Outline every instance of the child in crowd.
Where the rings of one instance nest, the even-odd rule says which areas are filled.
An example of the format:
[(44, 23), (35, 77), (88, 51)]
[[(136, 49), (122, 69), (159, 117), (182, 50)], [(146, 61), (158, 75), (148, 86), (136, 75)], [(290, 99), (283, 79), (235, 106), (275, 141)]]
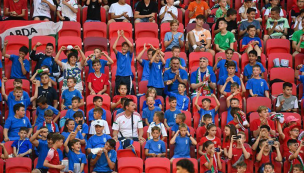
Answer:
[(183, 33), (179, 32), (178, 31), (179, 25), (179, 21), (175, 19), (170, 22), (170, 28), (171, 32), (166, 32), (164, 39), (164, 46), (166, 50), (164, 51), (168, 52), (173, 50), (171, 49), (175, 46), (179, 47), (183, 47), (184, 45), (184, 40)]
[(237, 173), (245, 173), (247, 169), (247, 164), (243, 161), (241, 162), (240, 162), (236, 165), (237, 169)]
[(151, 134), (149, 135), (153, 138), (151, 138), (146, 142), (145, 149), (145, 153), (146, 157), (166, 157), (166, 146), (164, 141), (159, 139), (162, 133), (160, 128), (157, 126), (155, 126), (150, 129), (151, 130)]
[(86, 6), (88, 6), (86, 20), (85, 22), (101, 22), (100, 7), (101, 9), (102, 2), (98, 0), (86, 0), (85, 3), (86, 1)]
[[(87, 59), (86, 64), (87, 62), (87, 66), (89, 66), (89, 74), (92, 73), (96, 72), (95, 71), (93, 66), (93, 62), (94, 60), (98, 60), (99, 61), (101, 66), (100, 65), (100, 69), (99, 71), (104, 74), (105, 72), (105, 67), (106, 65), (110, 65), (114, 63), (114, 61), (104, 52), (100, 50), (102, 49), (96, 48), (94, 49), (94, 53), (90, 55), (89, 56)], [(102, 56), (105, 56), (106, 57), (108, 61), (101, 59)]]
[(256, 64), (257, 65), (259, 66), (261, 70), (261, 75), (260, 73), (261, 78), (264, 78), (264, 75), (265, 69), (261, 62), (261, 57), (259, 56), (258, 55), (256, 51), (254, 50), (252, 50), (248, 52), (249, 64), (248, 64), (244, 67), (244, 71), (245, 81), (246, 82), (253, 77), (253, 68)]
[(198, 132), (196, 136), (198, 140), (199, 139), (200, 139), (204, 137), (207, 131), (207, 129), (208, 125), (213, 123), (212, 120), (212, 116), (209, 114), (205, 114), (202, 119), (202, 121), (199, 125), (199, 128), (197, 130), (199, 129), (199, 134)]
[(118, 87), (118, 91), (119, 95), (115, 95), (113, 98), (113, 100), (111, 104), (111, 109), (114, 110), (120, 108), (122, 108), (123, 107), (121, 103), (121, 98), (125, 97), (129, 99), (131, 99), (136, 103), (135, 99), (134, 101), (133, 98), (133, 97), (129, 95), (127, 95), (127, 93), (128, 89), (127, 84), (125, 84), (121, 83)]
[[(257, 10), (257, 9), (255, 5), (255, 3), (253, 3), (253, 0), (245, 0), (243, 4), (239, 9), (238, 11), (241, 17), (241, 21), (244, 22), (242, 21), (247, 21), (248, 19), (248, 14), (247, 12), (249, 8), (251, 8), (255, 10), (256, 12)], [(256, 20), (260, 22), (262, 22), (262, 18), (258, 17)]]
[(216, 172), (220, 172), (222, 171), (218, 171), (222, 169), (221, 156), (221, 150), (214, 146), (216, 145), (211, 141), (206, 141), (203, 145), (202, 147), (204, 151), (204, 152), (200, 158), (200, 163), (203, 167), (204, 171), (206, 172), (210, 171), (210, 172), (214, 171)]
[(265, 20), (269, 20), (268, 19), (273, 17), (271, 11), (273, 8), (277, 8), (278, 10), (278, 12), (277, 12), (279, 16), (283, 17), (284, 15), (284, 13), (280, 6), (280, 0), (269, 0), (270, 4), (266, 5), (267, 6), (268, 6), (265, 11), (264, 13), (265, 19)]
[(240, 100), (237, 98), (233, 98), (234, 94), (232, 95), (229, 96), (229, 98), (228, 96), (226, 101), (227, 105), (227, 118), (226, 122), (227, 124), (232, 121), (233, 121), (234, 117), (231, 113), (232, 108), (240, 108), (240, 109), (242, 108), (241, 105), (242, 100), (240, 103)]
[(96, 133), (95, 128), (95, 124), (101, 122), (102, 122), (104, 127), (103, 132), (103, 133), (108, 134), (110, 134), (109, 126), (108, 125), (107, 121), (106, 121), (102, 119), (103, 113), (103, 109), (101, 108), (96, 108), (93, 110), (94, 118), (95, 120), (91, 122), (91, 124), (89, 134), (91, 134), (95, 135)]
[[(47, 104), (52, 106), (56, 109), (58, 109), (58, 101), (59, 101), (58, 97), (57, 90), (50, 85), (50, 81), (53, 81), (49, 76), (47, 73), (42, 73), (40, 77), (42, 86), (39, 86), (38, 89), (38, 97), (44, 96), (47, 100)], [(33, 107), (34, 107), (34, 103), (33, 102)], [(34, 109), (36, 108), (32, 108)], [(57, 86), (57, 83), (56, 84)]]
[(227, 13), (227, 11), (229, 8), (229, 6), (227, 6), (227, 0), (218, 0), (218, 3), (219, 7), (217, 11), (216, 10), (215, 20), (217, 20), (217, 19), (226, 17)]
[(155, 112), (160, 111), (162, 110), (158, 107), (153, 105), (155, 104), (155, 102), (153, 97), (147, 97), (147, 101), (148, 107), (144, 109), (143, 108), (142, 118), (145, 119), (145, 123), (148, 127), (150, 124), (153, 120), (153, 119)]
[[(133, 76), (131, 68), (131, 64), (133, 57), (133, 49), (134, 51), (133, 45), (124, 34), (124, 30), (118, 30), (117, 33), (118, 35), (116, 40), (114, 43), (112, 48), (116, 56), (117, 62), (117, 69), (115, 79), (115, 95), (120, 94), (119, 89), (119, 88), (122, 83), (126, 84), (127, 88), (126, 94), (129, 94), (134, 95), (134, 91), (131, 77)], [(121, 52), (118, 51), (116, 47), (118, 42), (121, 37), (126, 41), (122, 43), (122, 48)]]
[(177, 99), (174, 97), (169, 97), (169, 101), (170, 109), (166, 110), (164, 115), (165, 115), (164, 119), (164, 123), (165, 127), (169, 130), (175, 123), (176, 115), (182, 112), (176, 108), (177, 104)]
[(227, 79), (224, 85), (221, 89), (220, 93), (226, 97), (227, 97), (227, 106), (229, 109), (230, 105), (230, 99), (234, 98), (238, 99), (239, 103), (239, 108), (243, 109), (242, 108), (242, 103), (244, 94), (246, 91), (245, 86), (243, 80), (243, 76), (241, 73), (240, 77), (241, 87), (241, 91), (240, 89), (240, 85), (236, 82), (231, 83), (231, 92), (226, 92), (224, 91), (229, 81), (227, 83)]
[[(230, 62), (227, 63), (227, 68), (228, 74), (220, 77), (219, 81), (218, 82), (219, 86), (220, 84), (220, 91), (222, 91), (222, 87), (226, 88), (223, 90), (226, 92), (231, 92), (231, 85), (233, 82), (237, 82), (239, 86), (240, 84), (241, 86), (241, 82), (239, 77), (235, 75), (236, 68), (234, 67), (236, 66), (235, 63), (230, 61)], [(224, 86), (226, 82), (226, 87), (224, 87)]]
[(252, 146), (252, 150), (256, 151), (257, 150), (259, 149), (260, 141), (265, 140), (274, 140), (271, 138), (270, 131), (271, 130), (270, 127), (267, 125), (261, 125), (260, 128), (260, 133), (254, 142)]
[(27, 138), (29, 130), (29, 129), (25, 127), (21, 127), (18, 133), (18, 134), (20, 137), (20, 139), (13, 142), (12, 146), (13, 148), (13, 153), (14, 157), (29, 157), (32, 151), (32, 145), (28, 139)]
[(99, 108), (101, 108), (103, 110), (102, 119), (105, 120), (106, 120), (106, 109), (105, 111), (102, 107), (103, 102), (103, 98), (100, 96), (94, 96), (93, 100), (94, 108), (91, 109), (91, 111), (90, 109), (88, 113), (89, 117), (89, 121), (91, 121), (95, 120), (94, 115), (94, 109)]
[[(56, 123), (57, 121), (60, 117), (60, 112), (58, 110), (51, 106), (47, 104), (47, 99), (43, 96), (42, 96), (38, 98), (36, 102), (38, 106), (36, 110), (36, 113), (34, 126), (36, 126), (44, 122), (45, 121), (44, 117), (45, 115), (45, 111), (47, 110), (51, 110), (56, 116), (53, 121)], [(52, 116), (53, 118), (53, 115)]]
[[(27, 8), (27, 1), (23, 0), (19, 1), (8, 1), (5, 5), (3, 11), (5, 16), (9, 16), (4, 20), (23, 20), (25, 19), (24, 17), (29, 14), (26, 14)], [(1, 19), (2, 21), (2, 17), (1, 15)]]
[(85, 140), (87, 141), (87, 136), (89, 132), (89, 128), (87, 124), (86, 124), (84, 120), (84, 116), (83, 112), (79, 111), (78, 111), (74, 113), (73, 117), (75, 121), (75, 129), (74, 129), (75, 131), (79, 124), (81, 127), (81, 128), (80, 132)]
[(232, 61), (234, 62), (236, 66), (235, 67), (237, 73), (238, 71), (237, 65), (238, 63), (236, 61), (232, 60), (232, 58), (234, 54), (234, 50), (230, 48), (229, 48), (225, 50), (225, 55), (226, 59), (223, 59), (223, 57), (219, 56), (216, 60), (215, 64), (213, 68), (213, 71), (217, 71), (215, 70), (219, 69), (219, 76), (229, 75), (228, 74), (228, 72), (226, 67), (228, 62)]
[[(266, 165), (264, 164), (269, 163), (282, 162), (282, 156), (280, 150), (280, 145), (279, 141), (268, 140), (264, 139), (265, 140), (261, 140), (259, 144), (260, 151), (258, 152), (256, 156), (256, 160), (258, 163), (258, 168), (260, 169), (264, 169), (265, 171)], [(274, 147), (276, 152), (273, 152), (271, 148), (272, 147)]]
[[(124, 107), (120, 108), (116, 110), (116, 115), (117, 115), (125, 111)], [(121, 99), (121, 104), (124, 105), (125, 101), (129, 98), (124, 97), (122, 98)]]
[(76, 80), (74, 77), (68, 77), (67, 82), (68, 89), (64, 90), (62, 93), (62, 99), (61, 106), (61, 110), (65, 110), (73, 108), (72, 107), (72, 101), (73, 97), (77, 96), (78, 97), (81, 99), (79, 105), (78, 103), (78, 107), (80, 107), (84, 105), (84, 103), (82, 95), (80, 91), (76, 89), (75, 90)]
[(50, 75), (49, 70), (47, 65), (43, 65), (42, 67), (41, 65), (41, 69), (37, 69), (35, 73), (34, 73), (30, 79), (31, 82), (36, 79), (40, 81), (43, 86), (42, 80), (41, 82), (41, 77), (43, 74), (47, 74), (48, 75), (50, 79), (48, 82), (48, 86), (53, 87), (51, 86), (56, 86), (57, 84), (56, 80), (53, 76), (49, 76)]
[[(172, 136), (179, 130), (179, 126), (185, 122), (186, 118), (185, 114), (184, 113), (181, 113), (177, 114), (175, 121), (176, 123), (172, 126), (171, 130), (172, 132)], [(188, 131), (190, 131), (189, 127), (188, 126)]]
[(189, 23), (194, 23), (196, 21), (196, 17), (199, 15), (205, 15), (203, 16), (208, 17), (209, 14), (211, 14), (211, 11), (209, 7), (207, 2), (205, 1), (200, 0), (196, 0), (192, 2), (191, 2), (188, 7), (189, 13), (189, 19), (190, 17)]
[(166, 86), (165, 89), (165, 94), (170, 97), (175, 97), (177, 100), (177, 106), (176, 108), (180, 110), (186, 111), (188, 110), (189, 100), (188, 96), (185, 93), (186, 89), (186, 85), (183, 83), (179, 83), (178, 86), (178, 94), (172, 92), (168, 92), (168, 88)]
[(54, 132), (52, 133), (57, 132), (55, 133), (59, 132), (59, 129), (57, 123), (56, 124), (54, 120), (53, 122), (53, 118), (54, 112), (50, 109), (48, 109), (44, 111), (44, 120), (40, 123), (37, 124), (37, 130), (41, 129), (43, 127), (47, 127), (47, 128), (49, 132)]
[(92, 65), (95, 72), (89, 74), (88, 77), (87, 81), (89, 90), (90, 91), (90, 95), (99, 95), (106, 94), (107, 92), (107, 86), (111, 84), (109, 84), (109, 79), (107, 74), (101, 73), (100, 68), (101, 70), (101, 65), (100, 60), (96, 59), (94, 61), (93, 59)]
[(300, 133), (301, 127), (302, 126), (298, 124), (294, 124), (287, 128), (286, 127), (286, 131), (284, 130), (285, 133), (283, 133), (281, 125), (278, 120), (277, 122), (278, 129), (279, 135), (280, 142), (281, 141), (283, 141), (283, 156), (286, 157), (289, 153), (288, 141), (291, 139), (293, 139), (297, 141), (300, 145), (301, 141), (297, 139)]
[[(214, 42), (216, 49), (217, 52), (225, 52), (225, 50), (229, 48), (233, 49), (234, 47), (234, 42), (236, 41), (235, 37), (233, 33), (229, 31), (227, 31), (227, 27), (228, 25), (226, 20), (220, 20), (218, 26), (220, 30), (220, 33), (216, 34), (214, 40)], [(221, 1), (225, 1), (227, 0), (223, 0)]]
[(60, 3), (58, 7), (57, 8), (57, 15), (61, 21), (72, 21), (76, 22), (77, 20), (77, 16), (78, 8), (77, 1), (73, 0), (66, 1), (64, 0), (62, 1), (60, 1)]
[(292, 84), (288, 82), (284, 82), (283, 85), (283, 94), (282, 94), (277, 97), (276, 106), (276, 112), (297, 112), (298, 108), (298, 100), (296, 96), (292, 95), (293, 86)]
[(160, 134), (162, 137), (163, 142), (167, 137), (167, 130), (162, 122), (164, 119), (164, 113), (161, 111), (157, 111), (156, 113), (155, 111), (153, 118), (153, 122), (151, 122), (147, 131), (148, 135), (149, 140), (150, 139), (153, 139), (153, 131), (151, 129), (156, 126), (159, 127), (160, 131)]
[[(160, 108), (161, 110), (162, 108), (162, 103), (160, 99), (156, 99), (157, 97), (157, 93), (155, 88), (148, 88), (145, 96), (147, 100), (148, 97), (153, 97), (155, 102), (154, 106), (156, 106)], [(143, 109), (142, 107), (143, 111), (146, 107), (148, 107), (147, 101), (146, 99), (143, 103)]]
[(172, 145), (175, 145), (174, 154), (171, 160), (171, 162), (176, 158), (190, 158), (190, 146), (193, 145), (197, 145), (197, 141), (192, 137), (187, 129), (188, 128), (186, 124), (182, 123), (181, 123), (179, 127), (179, 129), (170, 141), (171, 146)]
[(79, 107), (81, 101), (80, 97), (76, 96), (75, 95), (72, 99), (72, 103), (71, 108), (67, 110), (65, 117), (67, 119), (73, 119), (74, 121), (73, 115), (76, 114), (74, 113), (79, 111), (82, 112), (84, 116), (84, 114), (83, 109), (82, 111)]
[[(303, 158), (302, 147), (304, 146), (304, 142), (301, 141), (300, 143), (295, 139), (289, 139), (287, 142), (287, 144), (289, 151), (288, 155), (286, 155), (286, 158), (289, 163), (290, 161), (290, 165), (292, 166), (298, 164), (303, 164)], [(290, 170), (290, 168), (286, 168), (286, 166), (284, 169)]]
[(240, 108), (236, 107), (233, 108), (231, 108), (230, 114), (234, 117), (232, 121), (231, 119), (231, 121), (227, 123), (230, 124), (231, 124), (235, 126), (238, 131), (245, 131), (246, 128), (250, 128), (248, 127), (250, 126), (247, 120), (246, 119), (246, 115), (243, 111), (242, 112)]
[[(220, 106), (220, 103), (217, 98), (216, 95), (212, 94), (211, 93), (211, 97), (214, 98), (215, 102), (216, 102), (216, 106), (214, 107), (215, 108), (210, 110), (211, 102), (212, 101), (208, 98), (206, 98), (202, 99), (202, 109), (198, 104), (198, 102), (199, 96), (197, 96), (195, 101), (195, 105), (200, 115), (200, 119), (199, 122), (201, 122), (203, 118), (204, 115), (206, 114), (210, 114), (212, 117), (212, 121), (215, 122), (215, 117)], [(200, 91), (198, 89), (197, 93), (200, 95)]]
[(11, 69), (10, 78), (13, 79), (26, 79), (30, 69), (30, 64), (28, 59), (25, 59), (25, 57), (28, 54), (29, 50), (26, 46), (22, 46), (19, 50), (19, 56), (15, 55), (11, 54), (13, 55), (6, 54), (6, 46), (8, 45), (8, 41), (6, 39), (4, 42), (2, 53), (3, 54), (5, 58), (9, 58), (12, 63)]
[(75, 132), (75, 135), (74, 135), (69, 139), (70, 141), (74, 139), (79, 139), (81, 143), (81, 144), (85, 144), (86, 143), (80, 131), (81, 131), (81, 125), (78, 125), (75, 130), (75, 121), (71, 119), (67, 119), (65, 122), (64, 129), (63, 127), (63, 132), (61, 133), (64, 137), (64, 142), (65, 142), (70, 134), (70, 133)]
[[(232, 136), (235, 135), (235, 136), (237, 135), (237, 131), (235, 126), (231, 124), (227, 124), (229, 125), (225, 125), (224, 132), (224, 137), (222, 145), (221, 149), (222, 148), (223, 148), (223, 152), (226, 157), (228, 157), (228, 153)], [(234, 141), (233, 147), (236, 147), (237, 143), (235, 142)]]
[(242, 43), (242, 47), (241, 52), (243, 52), (249, 54), (249, 53), (251, 50), (255, 50), (257, 52), (257, 56), (260, 57), (261, 57), (262, 49), (262, 44), (261, 40), (257, 35), (256, 37), (257, 30), (255, 26), (254, 25), (250, 25), (247, 27), (247, 31), (248, 35), (243, 37)]
[(248, 80), (246, 87), (247, 90), (249, 90), (249, 93), (251, 97), (265, 97), (269, 98), (269, 90), (268, 85), (265, 79), (263, 79), (260, 77), (261, 71), (261, 69), (259, 65), (255, 65), (254, 67), (253, 65), (253, 74), (252, 78)]
[(179, 65), (179, 69), (187, 70), (186, 69), (186, 61), (182, 58), (180, 56), (181, 48), (178, 46), (173, 46), (171, 50), (172, 54), (172, 58), (170, 58), (166, 59), (165, 70), (165, 71), (171, 68), (171, 59), (174, 57), (178, 58), (180, 62)]
[[(152, 52), (156, 49), (150, 44), (148, 44), (150, 47), (148, 50), (145, 43), (143, 49), (136, 57), (136, 59), (142, 67), (143, 69), (141, 80), (142, 81), (148, 81), (149, 79), (150, 70), (149, 66), (150, 66), (149, 64), (150, 60), (152, 57)], [(147, 59), (144, 59), (142, 58), (144, 54), (147, 50)]]
[(301, 9), (299, 15), (296, 17), (294, 27), (294, 31), (302, 30), (303, 29), (302, 25), (302, 21), (304, 17), (304, 9)]
[(294, 165), (293, 166), (293, 170), (292, 168), (293, 172), (294, 173), (303, 173), (304, 171), (303, 172), (304, 169), (302, 164), (296, 164)]
[(207, 125), (207, 131), (204, 137), (202, 138), (201, 139), (198, 145), (199, 146), (198, 151), (198, 152), (201, 156), (204, 155), (204, 151), (205, 147), (202, 145), (208, 141), (211, 141), (214, 145), (214, 147), (220, 149), (221, 147), (221, 139), (214, 135), (216, 135), (217, 128), (215, 124), (210, 123), (210, 124)]
[[(47, 21), (51, 21), (51, 11), (56, 11), (56, 6), (58, 3), (58, 1), (46, 0), (42, 0), (40, 1), (33, 1), (33, 20)], [(55, 5), (54, 3), (55, 1)]]
[[(261, 32), (261, 27), (259, 19), (257, 20), (255, 19), (257, 11), (255, 10), (257, 9), (252, 8), (248, 8), (246, 11), (246, 8), (242, 14), (244, 15), (244, 12), (246, 12), (246, 15), (247, 19), (242, 21), (240, 26), (239, 33), (239, 37), (246, 36), (248, 35), (247, 28), (250, 25), (252, 25), (256, 27), (256, 33), (259, 37)], [(239, 13), (241, 12), (240, 10)], [(249, 1), (251, 0), (247, 0)]]
[[(289, 25), (288, 20), (285, 18), (281, 17), (280, 12), (281, 9), (278, 7), (273, 7), (271, 10), (271, 19), (270, 17), (267, 21), (266, 28), (268, 32), (268, 35), (264, 35), (264, 44), (269, 38), (273, 39), (277, 39), (281, 38), (282, 39), (286, 39), (287, 37)], [(266, 16), (266, 11), (264, 15)], [(276, 1), (278, 0), (274, 0), (272, 1)]]
[[(169, 1), (165, 3), (167, 4), (164, 4), (164, 0), (162, 0), (161, 3), (163, 7), (160, 10), (159, 14), (159, 18), (162, 20), (161, 23), (171, 22), (177, 19), (178, 17), (178, 10), (177, 7), (182, 10), (181, 12), (184, 14), (184, 9), (179, 7), (180, 0), (179, 3), (175, 3), (174, 0), (167, 0)], [(176, 7), (174, 6), (178, 6)]]
[(76, 135), (75, 132), (72, 132), (68, 137), (64, 144), (64, 149), (68, 156), (68, 163), (69, 169), (67, 170), (74, 172), (84, 173), (84, 167), (87, 162), (86, 155), (83, 153), (81, 153), (81, 145), (79, 140), (78, 139), (74, 139), (70, 141), (71, 136)]
[[(13, 84), (14, 88), (18, 87), (22, 87), (23, 83), (22, 79), (14, 79)], [(30, 99), (29, 94), (25, 91), (23, 89), (22, 93), (23, 93), (22, 95), (23, 99)], [(9, 100), (10, 99), (16, 100), (15, 99), (14, 91), (11, 91), (8, 96)], [(9, 80), (5, 77), (4, 76), (2, 80), (7, 80), (5, 81)], [(39, 91), (38, 94), (39, 96)]]
[(260, 117), (260, 118), (253, 120), (250, 124), (250, 131), (253, 132), (253, 137), (257, 137), (260, 133), (260, 126), (264, 125), (268, 125), (271, 128), (270, 133), (273, 136), (275, 136), (275, 126), (273, 121), (269, 119), (269, 113), (268, 108), (264, 106), (260, 106), (257, 111)]

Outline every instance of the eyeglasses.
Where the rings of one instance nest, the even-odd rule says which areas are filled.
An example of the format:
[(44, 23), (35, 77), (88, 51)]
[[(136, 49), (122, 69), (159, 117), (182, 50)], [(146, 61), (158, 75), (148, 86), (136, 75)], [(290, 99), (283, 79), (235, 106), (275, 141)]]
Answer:
[(292, 130), (290, 131), (299, 132), (299, 130), (298, 130)]

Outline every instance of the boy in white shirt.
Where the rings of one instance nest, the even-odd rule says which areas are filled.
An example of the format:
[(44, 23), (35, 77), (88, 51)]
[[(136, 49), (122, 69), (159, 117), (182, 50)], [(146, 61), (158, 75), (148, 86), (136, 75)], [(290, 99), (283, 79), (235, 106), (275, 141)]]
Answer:
[(176, 7), (174, 5), (174, 0), (165, 0), (167, 1), (167, 5), (163, 6), (160, 11), (159, 14), (159, 18), (162, 19), (161, 23), (171, 22), (173, 20), (178, 18), (178, 11)]
[(39, 20), (50, 21), (51, 19), (51, 11), (55, 11), (56, 10), (56, 6), (54, 4), (52, 0), (34, 0), (34, 5), (33, 20)]
[(73, 0), (61, 0), (59, 6), (57, 8), (57, 14), (60, 20), (63, 21), (77, 21), (77, 16), (78, 8), (77, 1)]
[(133, 12), (131, 6), (126, 3), (125, 0), (119, 0), (118, 2), (111, 5), (109, 10), (110, 16), (111, 14), (111, 18), (108, 22), (108, 26), (110, 23), (117, 22), (130, 22), (130, 18), (133, 17)]

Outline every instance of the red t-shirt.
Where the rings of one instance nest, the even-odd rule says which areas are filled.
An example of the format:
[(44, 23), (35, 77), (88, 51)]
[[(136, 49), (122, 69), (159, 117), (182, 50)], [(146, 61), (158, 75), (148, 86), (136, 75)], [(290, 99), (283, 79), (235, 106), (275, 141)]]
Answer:
[[(260, 161), (256, 163), (258, 163), (258, 167), (259, 169), (262, 165), (263, 164), (269, 163), (270, 161), (270, 155), (267, 155), (267, 156), (263, 154), (262, 153), (262, 157)], [(276, 159), (277, 155), (275, 152), (272, 152), (271, 155), (271, 163), (274, 163), (275, 161), (275, 157)]]
[[(223, 140), (222, 149), (226, 148), (227, 150), (228, 151), (230, 147), (231, 140), (228, 140), (228, 142), (225, 142), (225, 139)], [(237, 144), (237, 142), (233, 142), (233, 143), (232, 147), (235, 148), (236, 148)]]
[[(205, 163), (208, 163), (208, 161), (205, 156), (206, 155), (210, 162), (210, 155), (208, 154), (206, 154), (200, 157), (200, 163), (203, 167), (205, 172), (209, 170), (205, 165)], [(215, 172), (216, 173), (218, 172), (218, 164), (217, 160), (219, 159), (216, 154), (214, 154), (213, 161), (213, 165)]]
[(12, 1), (14, 0), (9, 0), (7, 4), (6, 2), (5, 10), (7, 7), (9, 10), (9, 12), (15, 11), (18, 15), (22, 14), (22, 11), (23, 9), (27, 9), (27, 1), (25, 0), (20, 0), (16, 2)]
[[(290, 155), (289, 149), (287, 145), (288, 140), (291, 139), (289, 135), (285, 136), (285, 138), (283, 144), (283, 158), (285, 156), (286, 157)], [(300, 141), (297, 139), (299, 145), (300, 145)]]
[[(122, 98), (127, 97), (125, 98), (131, 99), (135, 102), (137, 101), (133, 99), (134, 98), (129, 95), (123, 96), (117, 95), (113, 97), (113, 103), (119, 102), (118, 101)], [(115, 108), (122, 108), (122, 105), (120, 104)]]
[(104, 85), (109, 85), (109, 81), (108, 81), (109, 79), (107, 75), (101, 73), (101, 76), (99, 77), (96, 76), (95, 73), (90, 73), (87, 80), (88, 83), (91, 82), (92, 89), (97, 93), (102, 90), (104, 89)]
[[(60, 163), (59, 155), (57, 151), (58, 150), (53, 149), (55, 148), (50, 148), (46, 157), (45, 160), (49, 161), (49, 163), (55, 165), (59, 165)], [(60, 173), (60, 170), (59, 169), (49, 168), (48, 171), (50, 173)]]
[[(235, 162), (236, 163), (243, 153), (242, 148), (233, 148), (232, 152), (233, 154), (231, 161), (232, 166)], [(245, 146), (246, 151), (250, 153), (250, 155), (252, 155), (252, 151), (251, 147), (247, 144), (244, 144), (244, 148)], [(237, 172), (237, 169), (236, 169), (232, 167), (232, 171), (233, 173)], [(248, 165), (249, 165), (248, 160), (249, 162), (249, 159), (245, 159), (245, 163)]]
[(205, 136), (206, 132), (207, 131), (205, 126), (203, 126), (198, 129), (200, 129), (198, 134), (197, 135), (197, 140), (199, 140)]
[[(260, 126), (261, 124), (261, 120), (260, 119), (256, 119), (251, 123), (250, 124), (250, 130), (253, 131), (257, 130)], [(275, 128), (274, 121), (270, 120), (267, 120), (271, 130), (275, 130)]]
[(215, 136), (213, 139), (208, 139), (206, 135), (205, 137), (203, 137), (200, 141), (199, 146), (203, 145), (207, 140), (208, 142), (208, 140), (213, 142), (214, 143), (214, 147), (217, 148), (221, 147), (221, 139)]
[[(232, 97), (235, 98), (239, 100), (239, 108), (242, 109), (242, 98), (241, 93), (239, 93), (236, 95)], [(229, 91), (226, 96), (227, 97), (229, 97), (231, 94)]]
[[(288, 157), (285, 158), (289, 160), (287, 161), (289, 161), (291, 165), (300, 164), (301, 164), (300, 160), (298, 159), (294, 159), (290, 161), (289, 158), (292, 154), (293, 153), (289, 152)], [(298, 157), (300, 157), (303, 162), (304, 160), (303, 161), (304, 156), (303, 153), (299, 153)], [(287, 170), (291, 169), (289, 168), (291, 167), (287, 168)]]

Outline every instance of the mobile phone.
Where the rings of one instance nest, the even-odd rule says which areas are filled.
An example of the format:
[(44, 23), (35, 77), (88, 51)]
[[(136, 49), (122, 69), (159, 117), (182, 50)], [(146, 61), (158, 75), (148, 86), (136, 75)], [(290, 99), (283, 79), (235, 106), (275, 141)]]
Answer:
[(82, 128), (83, 121), (79, 121), (78, 124), (79, 125), (81, 125), (81, 130)]
[(272, 145), (270, 146), (274, 145), (274, 141), (273, 140), (269, 140), (271, 141), (268, 141), (268, 145)]
[(216, 153), (217, 152), (220, 152), (220, 148), (215, 148)]
[(241, 138), (241, 135), (236, 135), (236, 137), (235, 135), (233, 139), (236, 140)]

